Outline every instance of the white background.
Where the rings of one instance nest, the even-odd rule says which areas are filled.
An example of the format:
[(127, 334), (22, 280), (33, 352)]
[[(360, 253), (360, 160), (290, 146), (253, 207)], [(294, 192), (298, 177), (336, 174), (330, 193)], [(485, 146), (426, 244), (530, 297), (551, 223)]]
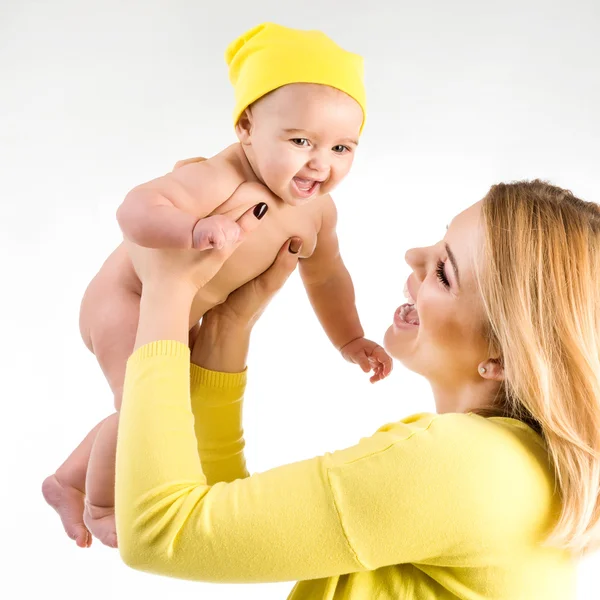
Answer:
[[(335, 195), (339, 208), (342, 251), (355, 282), (359, 308), (368, 336), (380, 341), (402, 296), (403, 284), (409, 272), (402, 258), (408, 247), (436, 242), (453, 215), (483, 196), (493, 182), (541, 176), (587, 199), (599, 202), (600, 128), (600, 5), (597, 1), (521, 2), (277, 1), (49, 1), (2, 0), (0, 4), (0, 68), (1, 312), (2, 417), (0, 427), (2, 466), (0, 536), (3, 563), (0, 594), (22, 599), (46, 592), (66, 599), (127, 598), (285, 598), (292, 583), (253, 586), (209, 585), (171, 580), (132, 571), (121, 563), (117, 554), (95, 542), (91, 549), (81, 551), (64, 535), (57, 515), (43, 502), (39, 486), (96, 422), (112, 411), (112, 398), (98, 366), (79, 338), (78, 305), (88, 281), (120, 239), (114, 211), (130, 187), (170, 170), (177, 159), (215, 153), (234, 140), (230, 116), (234, 102), (223, 57), (226, 45), (245, 30), (263, 21), (323, 30), (342, 45), (365, 56), (370, 113), (354, 170)], [(245, 418), (248, 468), (257, 471), (350, 445), (387, 422), (434, 407), (427, 384), (398, 365), (389, 379), (372, 387), (359, 369), (344, 362), (329, 345), (317, 323), (295, 274), (258, 326), (252, 344)], [(579, 600), (597, 598), (599, 554), (582, 563)]]

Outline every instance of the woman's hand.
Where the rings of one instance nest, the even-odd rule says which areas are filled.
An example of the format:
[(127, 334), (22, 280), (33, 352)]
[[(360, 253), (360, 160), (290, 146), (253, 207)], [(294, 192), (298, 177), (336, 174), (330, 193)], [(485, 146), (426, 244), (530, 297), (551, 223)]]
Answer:
[(266, 212), (268, 207), (265, 203), (260, 203), (242, 215), (237, 221), (241, 233), (236, 242), (226, 244), (223, 248), (200, 251), (192, 250), (154, 249), (146, 248), (130, 243), (127, 246), (133, 265), (142, 283), (142, 290), (139, 321), (134, 350), (148, 343), (160, 340), (172, 340), (187, 344), (189, 340), (189, 319), (192, 302), (199, 289), (208, 283), (249, 233), (255, 229)]
[(296, 268), (298, 261), (298, 254), (302, 246), (302, 239), (295, 237), (289, 240), (283, 245), (271, 266), (263, 273), (231, 293), (225, 302), (215, 307), (208, 312), (213, 317), (225, 318), (238, 325), (251, 328), (260, 317), (271, 300)]
[(213, 308), (204, 315), (200, 328), (193, 337), (191, 362), (206, 369), (222, 372), (238, 373), (245, 369), (251, 329), (271, 300), (297, 266), (298, 254), (302, 244), (301, 238), (292, 238), (283, 245), (270, 268), (256, 278), (233, 292), (224, 303)]
[(173, 291), (185, 289), (194, 295), (214, 277), (224, 263), (244, 240), (249, 233), (258, 227), (260, 219), (266, 214), (268, 207), (265, 203), (260, 203), (243, 214), (234, 224), (240, 229), (236, 242), (225, 244), (223, 248), (200, 251), (193, 249), (189, 250), (144, 248), (125, 240), (125, 244), (137, 275), (141, 281), (143, 288), (152, 287), (158, 287), (167, 291), (173, 288)]

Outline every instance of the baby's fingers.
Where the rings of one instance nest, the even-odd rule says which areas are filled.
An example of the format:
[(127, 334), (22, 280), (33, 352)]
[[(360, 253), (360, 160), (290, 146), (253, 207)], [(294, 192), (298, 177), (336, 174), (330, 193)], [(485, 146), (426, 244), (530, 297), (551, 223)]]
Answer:
[(204, 252), (202, 260), (197, 264), (195, 274), (196, 285), (202, 287), (208, 283), (216, 274), (221, 268), (225, 262), (242, 242), (247, 234), (259, 226), (259, 221), (267, 211), (268, 207), (265, 203), (261, 203), (247, 211), (236, 221), (240, 231), (237, 241), (233, 242), (226, 240), (222, 249), (211, 249)]
[(392, 370), (393, 366), (393, 363), (391, 358), (383, 348), (377, 347), (373, 352), (372, 357), (381, 365), (382, 373), (382, 378), (388, 376)]
[(365, 373), (371, 372), (372, 367), (369, 358), (364, 350), (361, 350), (357, 355), (353, 357), (354, 362), (356, 362)]

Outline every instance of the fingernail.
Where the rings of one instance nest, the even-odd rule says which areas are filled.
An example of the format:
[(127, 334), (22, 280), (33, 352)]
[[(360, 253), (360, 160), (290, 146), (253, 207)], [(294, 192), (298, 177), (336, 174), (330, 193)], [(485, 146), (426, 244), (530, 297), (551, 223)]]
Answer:
[(302, 240), (298, 238), (293, 238), (290, 242), (289, 248), (289, 252), (293, 254), (297, 254), (298, 253), (302, 246)]
[(263, 218), (266, 213), (268, 209), (268, 205), (267, 204), (263, 202), (256, 205), (253, 212), (254, 216), (259, 220)]

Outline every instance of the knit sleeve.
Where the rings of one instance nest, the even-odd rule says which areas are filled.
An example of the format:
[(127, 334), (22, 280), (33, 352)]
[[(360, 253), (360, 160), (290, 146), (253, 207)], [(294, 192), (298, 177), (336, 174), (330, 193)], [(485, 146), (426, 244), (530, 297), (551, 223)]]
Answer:
[(242, 424), (242, 410), (246, 379), (246, 371), (239, 373), (225, 373), (208, 370), (191, 363), (190, 379), (191, 397), (191, 406), (194, 417), (194, 428), (202, 469), (209, 485), (222, 481), (228, 481), (248, 477), (244, 454), (245, 445)]
[(136, 569), (181, 578), (217, 582), (259, 582), (286, 581), (326, 576), (333, 572), (351, 572), (361, 568), (347, 542), (329, 485), (326, 465), (323, 457), (291, 464), (230, 482), (208, 483), (198, 453), (191, 402), (189, 348), (177, 342), (161, 341), (144, 345), (132, 355), (127, 364), (118, 438), (115, 499), (117, 530), (120, 554), (125, 563)]
[[(198, 453), (190, 392), (190, 354), (187, 346), (170, 340), (143, 345), (128, 359), (118, 437), (116, 477), (116, 520), (120, 555), (126, 564), (136, 569), (174, 577), (212, 582), (248, 583), (316, 579), (408, 562), (434, 563), (440, 556), (445, 564), (459, 564), (464, 557), (483, 556), (491, 546), (498, 549), (508, 536), (523, 535), (523, 521), (514, 518), (515, 505), (530, 521), (547, 510), (538, 496), (531, 497), (519, 461), (523, 458), (508, 437), (506, 443), (495, 440), (493, 426), (483, 425), (466, 415), (452, 416), (421, 415), (383, 428), (349, 448), (230, 481), (209, 482)], [(239, 446), (222, 454), (237, 454)]]

